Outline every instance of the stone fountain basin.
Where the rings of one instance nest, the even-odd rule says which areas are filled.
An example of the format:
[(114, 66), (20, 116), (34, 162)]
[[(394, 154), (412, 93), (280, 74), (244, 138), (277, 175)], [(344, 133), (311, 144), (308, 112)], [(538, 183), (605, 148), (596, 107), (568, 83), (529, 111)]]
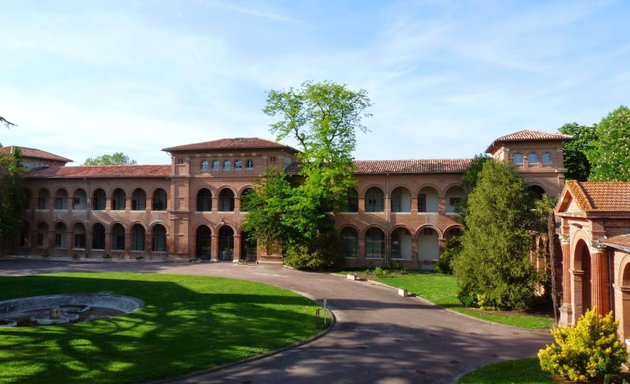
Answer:
[(98, 293), (83, 293), (61, 294), (27, 297), (0, 301), (0, 326), (28, 326), (58, 324), (86, 321), (129, 313), (143, 306), (143, 301), (133, 297), (114, 294), (110, 292), (100, 292)]

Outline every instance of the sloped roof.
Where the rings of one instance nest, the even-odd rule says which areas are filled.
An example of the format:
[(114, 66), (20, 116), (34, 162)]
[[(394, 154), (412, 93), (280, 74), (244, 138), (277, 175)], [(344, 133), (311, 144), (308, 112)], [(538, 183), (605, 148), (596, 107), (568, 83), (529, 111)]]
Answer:
[(492, 144), (490, 144), (486, 150), (487, 153), (490, 153), (496, 149), (500, 143), (511, 142), (545, 141), (564, 141), (572, 139), (573, 136), (564, 134), (533, 130), (522, 130), (506, 135), (502, 136), (494, 140)]
[(580, 208), (586, 212), (596, 211), (615, 212), (630, 212), (630, 182), (580, 182), (573, 180), (569, 180), (565, 187), (569, 190), (576, 200)]
[(58, 166), (32, 170), (27, 175), (28, 178), (143, 178), (166, 177), (171, 174), (171, 165), (110, 165), (108, 166)]
[(68, 162), (73, 162), (73, 160), (60, 156), (44, 151), (37, 149), (25, 147), (15, 146), (8, 146), (6, 147), (0, 147), (0, 150), (6, 153), (12, 153), (13, 148), (19, 148), (21, 152), (22, 158), (27, 158), (42, 159), (47, 160), (67, 163)]
[(612, 237), (608, 239), (602, 239), (597, 241), (597, 243), (617, 249), (630, 253), (630, 234), (623, 234), (625, 235), (620, 235)]
[(473, 159), (419, 159), (417, 160), (359, 160), (355, 161), (356, 170), (354, 174), (424, 174), (447, 173), (463, 173), (468, 167)]
[(215, 151), (238, 150), (267, 149), (284, 149), (294, 153), (299, 151), (292, 147), (276, 142), (259, 138), (227, 138), (217, 140), (183, 145), (165, 148), (162, 150), (168, 152), (178, 152), (201, 151)]

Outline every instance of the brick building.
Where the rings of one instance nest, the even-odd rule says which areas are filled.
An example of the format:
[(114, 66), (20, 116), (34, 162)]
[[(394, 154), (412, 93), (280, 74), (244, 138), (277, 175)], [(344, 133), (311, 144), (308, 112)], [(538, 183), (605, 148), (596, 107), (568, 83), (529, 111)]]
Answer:
[(604, 314), (614, 310), (616, 320), (620, 321), (619, 332), (622, 339), (630, 339), (630, 182), (577, 182), (572, 180), (566, 183), (556, 207), (556, 214), (560, 219), (560, 232), (562, 244), (563, 268), (563, 298), (560, 323), (564, 325), (573, 325), (586, 310), (596, 307), (599, 314)]
[[(267, 254), (248, 239), (241, 226), (246, 213), (240, 203), (242, 196), (250, 191), (256, 179), (269, 167), (285, 169), (295, 162), (298, 151), (286, 145), (258, 138), (235, 138), (164, 148), (172, 157), (171, 165), (92, 166), (68, 166), (57, 164), (31, 169), (27, 178), (28, 210), (19, 250), (21, 254), (49, 257), (69, 257), (93, 259), (141, 259), (150, 260), (195, 259), (221, 261), (256, 260), (260, 262), (281, 262), (281, 256)], [(441, 243), (461, 229), (454, 211), (455, 206), (464, 196), (460, 178), (472, 159), (441, 159), (437, 160), (356, 160), (357, 186), (349, 201), (347, 212), (340, 212), (336, 220), (346, 265), (356, 267), (381, 265), (388, 257), (408, 268), (431, 268), (439, 255)], [(534, 192), (557, 196), (564, 184), (562, 143), (570, 136), (537, 131), (521, 131), (495, 139), (486, 151), (497, 160), (512, 162)]]

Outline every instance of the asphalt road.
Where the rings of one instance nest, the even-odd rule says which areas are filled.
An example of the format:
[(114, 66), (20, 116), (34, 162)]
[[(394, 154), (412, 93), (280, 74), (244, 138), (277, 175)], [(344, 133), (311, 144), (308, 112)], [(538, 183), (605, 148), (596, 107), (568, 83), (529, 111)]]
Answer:
[(240, 265), (228, 263), (88, 263), (20, 260), (0, 260), (0, 275), (21, 275), (60, 271), (83, 271), (108, 270), (221, 276), (258, 281), (293, 290), (321, 303), (325, 298), (336, 317), (336, 323), (328, 333), (312, 342), (265, 357), (215, 370), (163, 381), (163, 383), (237, 383), (244, 384), (283, 383), (451, 383), (464, 374), (481, 366), (498, 361), (536, 356), (537, 351), (552, 340), (548, 332), (531, 331), (488, 323), (457, 314), (415, 297), (400, 297), (394, 289), (376, 283), (352, 281), (337, 275), (301, 272), (273, 265)]

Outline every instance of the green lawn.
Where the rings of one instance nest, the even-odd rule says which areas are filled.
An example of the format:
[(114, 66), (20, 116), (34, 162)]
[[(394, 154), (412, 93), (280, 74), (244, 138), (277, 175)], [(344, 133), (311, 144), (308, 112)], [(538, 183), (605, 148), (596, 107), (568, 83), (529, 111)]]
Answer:
[(554, 382), (548, 375), (542, 372), (537, 358), (526, 359), (500, 362), (495, 364), (488, 365), (470, 373), (461, 378), (457, 383), (460, 384), (546, 384)]
[(0, 300), (37, 295), (60, 293), (110, 291), (114, 293), (133, 296), (144, 300), (146, 306), (130, 314), (108, 319), (63, 326), (0, 328), (0, 383), (129, 383), (171, 377), (239, 360), (283, 347), (315, 335), (324, 328), (315, 318), (317, 304), (292, 292), (259, 283), (212, 277), (123, 273), (65, 273), (19, 277), (0, 277)]
[(455, 276), (425, 271), (407, 271), (403, 273), (390, 272), (384, 277), (368, 276), (386, 284), (398, 288), (403, 288), (416, 295), (434, 303), (460, 313), (496, 323), (531, 329), (549, 329), (555, 323), (552, 317), (530, 314), (501, 311), (485, 311), (477, 309), (464, 307), (457, 298), (457, 284)]

